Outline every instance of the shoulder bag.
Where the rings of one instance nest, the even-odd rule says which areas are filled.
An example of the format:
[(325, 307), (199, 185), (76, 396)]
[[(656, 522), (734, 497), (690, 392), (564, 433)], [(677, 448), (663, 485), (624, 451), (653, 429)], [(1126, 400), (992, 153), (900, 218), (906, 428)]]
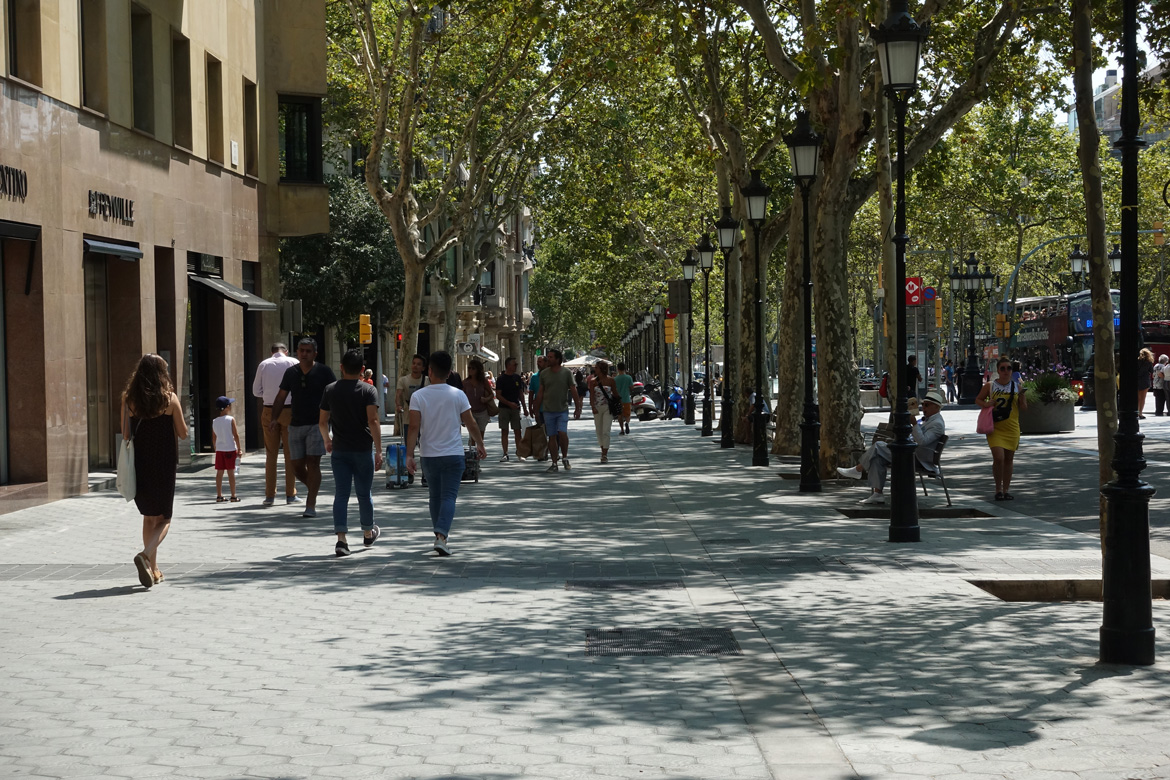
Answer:
[(490, 385), (485, 387), (483, 398), (484, 406), (490, 417), (496, 417), (499, 413), (499, 408), (492, 391)]
[(622, 414), (622, 402), (619, 395), (614, 393), (608, 386), (601, 386), (602, 392), (607, 402), (609, 411), (612, 417), (616, 419), (620, 419)]
[(992, 411), (992, 418), (994, 423), (1002, 422), (1010, 418), (1016, 392), (1016, 385), (1014, 381), (1010, 384), (1011, 392), (1006, 407), (1002, 408), (995, 406), (991, 407)]
[(127, 502), (132, 501), (136, 495), (135, 453), (133, 441), (134, 432), (125, 403), (123, 403), (123, 414), (127, 424), (126, 428), (130, 431), (130, 437), (122, 441), (118, 449), (116, 485), (118, 491)]

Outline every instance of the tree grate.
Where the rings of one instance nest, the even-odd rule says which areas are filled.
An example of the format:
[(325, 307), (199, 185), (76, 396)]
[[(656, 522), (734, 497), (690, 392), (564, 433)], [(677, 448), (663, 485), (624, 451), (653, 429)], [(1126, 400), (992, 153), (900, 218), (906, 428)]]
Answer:
[(742, 656), (742, 651), (731, 631), (727, 629), (695, 628), (656, 628), (652, 629), (591, 629), (586, 632), (586, 656), (656, 656), (661, 657), (684, 656)]
[(565, 585), (565, 590), (637, 591), (642, 590), (665, 590), (682, 589), (684, 585), (682, 579), (581, 579), (577, 580), (566, 580)]
[(714, 538), (703, 540), (702, 543), (704, 546), (727, 545), (733, 545), (744, 546), (750, 544), (750, 539), (742, 537), (724, 537), (722, 538)]

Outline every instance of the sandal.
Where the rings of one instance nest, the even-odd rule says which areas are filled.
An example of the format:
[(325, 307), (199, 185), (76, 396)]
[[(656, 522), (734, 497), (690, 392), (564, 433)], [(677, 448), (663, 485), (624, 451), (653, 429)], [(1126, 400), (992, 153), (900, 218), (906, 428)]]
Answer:
[(1005, 494), (1000, 492), (996, 492), (994, 500), (997, 501), (1001, 501), (1005, 500)]
[(230, 497), (230, 502), (235, 503), (241, 502), (239, 498), (235, 496)]
[(221, 495), (216, 497), (216, 502), (218, 503), (225, 502), (226, 500), (224, 496)]
[(158, 584), (164, 581), (165, 578), (163, 573), (158, 570), (154, 570), (152, 573), (154, 584)]
[(138, 577), (141, 585), (148, 590), (155, 582), (146, 557), (143, 553), (139, 553), (134, 557), (133, 561), (138, 573)]
[(600, 461), (603, 464), (608, 462), (608, 460), (607, 455), (602, 455)]

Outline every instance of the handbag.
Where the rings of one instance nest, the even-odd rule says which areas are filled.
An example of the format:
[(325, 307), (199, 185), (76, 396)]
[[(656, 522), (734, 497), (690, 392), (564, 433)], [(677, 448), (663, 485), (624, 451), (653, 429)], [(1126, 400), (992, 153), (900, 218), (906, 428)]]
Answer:
[(499, 413), (499, 408), (497, 403), (495, 400), (493, 395), (488, 394), (483, 397), (484, 406), (490, 417), (496, 417)]
[(136, 493), (135, 453), (133, 441), (134, 431), (128, 418), (128, 412), (123, 404), (123, 413), (127, 423), (127, 427), (130, 431), (130, 437), (123, 440), (118, 450), (117, 465), (116, 488), (127, 502), (134, 500)]
[(994, 432), (994, 422), (992, 416), (993, 407), (986, 407), (980, 410), (977, 422), (976, 433), (982, 435), (988, 435)]
[(608, 388), (603, 386), (602, 391), (606, 399), (611, 416), (617, 419), (621, 417), (622, 413), (622, 400)]

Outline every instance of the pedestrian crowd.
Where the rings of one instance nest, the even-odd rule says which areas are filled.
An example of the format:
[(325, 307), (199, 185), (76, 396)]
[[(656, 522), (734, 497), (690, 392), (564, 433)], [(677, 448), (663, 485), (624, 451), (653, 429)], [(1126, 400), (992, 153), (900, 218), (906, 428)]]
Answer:
[[(460, 486), (471, 464), (488, 457), (484, 436), (492, 418), (498, 419), (503, 462), (511, 461), (510, 444), (515, 444), (515, 459), (549, 461), (548, 472), (570, 471), (568, 420), (581, 418), (585, 398), (592, 409), (601, 463), (608, 463), (612, 425), (617, 420), (620, 434), (629, 434), (631, 377), (621, 364), (613, 377), (610, 362), (600, 361), (586, 374), (564, 367), (562, 351), (550, 348), (531, 377), (518, 374), (516, 357), (507, 357), (502, 375), (495, 379), (479, 360), (469, 360), (466, 378), (454, 372), (452, 355), (442, 351), (412, 357), (410, 372), (397, 380), (392, 401), (405, 443), (405, 468), (411, 479), (419, 472), (428, 492), (434, 551), (440, 556), (450, 555), (449, 539)], [(270, 356), (258, 365), (252, 389), (262, 406), (260, 421), (265, 443), (264, 507), (276, 504), (279, 455), (284, 454), (284, 497), (286, 504), (302, 504), (301, 516), (314, 519), (322, 480), (321, 460), (327, 453), (335, 484), (332, 508), (336, 557), (350, 556), (349, 500), (356, 496), (363, 546), (371, 547), (381, 535), (373, 508), (373, 482), (384, 461), (378, 398), (372, 370), (366, 369), (361, 351), (351, 350), (342, 355), (339, 379), (328, 366), (317, 361), (317, 345), (313, 338), (300, 339), (293, 358), (284, 343), (273, 343)], [(159, 547), (170, 528), (177, 470), (177, 440), (187, 437), (187, 425), (164, 358), (146, 354), (130, 378), (122, 397), (124, 441), (133, 441), (134, 500), (143, 517), (143, 550), (133, 558), (142, 586), (149, 588), (165, 579), (158, 562)], [(234, 412), (236, 399), (220, 395), (211, 428), (217, 502), (238, 503), (237, 476), (244, 453)], [(383, 386), (388, 393), (391, 383), (383, 376)], [(226, 474), (229, 495), (222, 489)]]

